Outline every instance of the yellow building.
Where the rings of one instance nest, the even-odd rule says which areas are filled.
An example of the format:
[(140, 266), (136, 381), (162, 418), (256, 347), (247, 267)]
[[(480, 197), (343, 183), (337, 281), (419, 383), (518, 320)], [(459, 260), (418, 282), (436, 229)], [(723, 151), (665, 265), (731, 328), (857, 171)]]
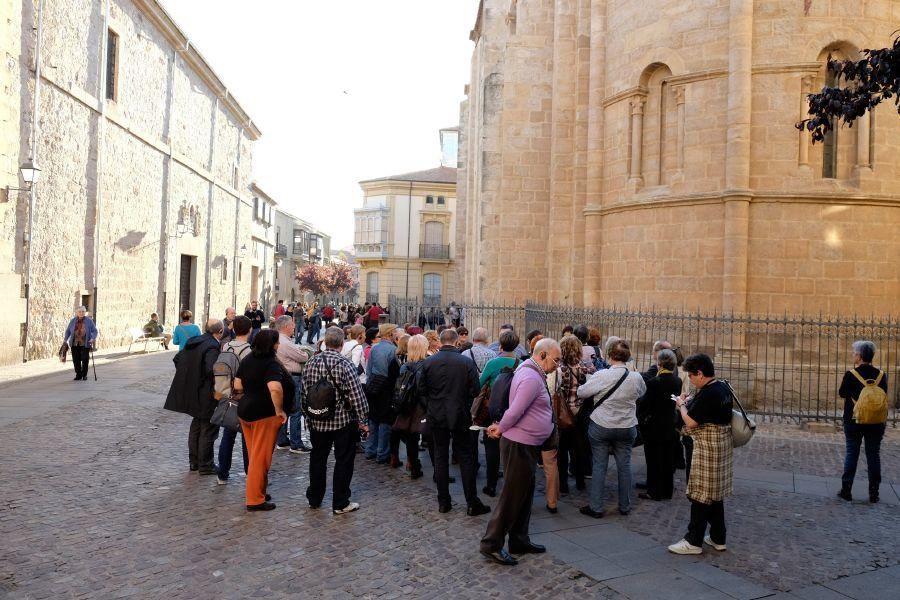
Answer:
[(419, 304), (442, 306), (458, 299), (455, 283), (450, 277), (454, 254), (456, 191), (456, 167), (441, 166), (433, 169), (359, 182), (364, 194), (363, 208), (355, 209), (355, 249), (360, 271), (360, 299), (381, 304)]

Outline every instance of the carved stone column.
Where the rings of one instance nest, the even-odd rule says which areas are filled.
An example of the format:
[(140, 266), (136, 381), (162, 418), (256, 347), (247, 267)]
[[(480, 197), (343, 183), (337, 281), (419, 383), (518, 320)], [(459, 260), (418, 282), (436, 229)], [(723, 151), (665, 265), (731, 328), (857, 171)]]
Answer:
[(644, 108), (646, 101), (644, 96), (636, 96), (629, 101), (631, 112), (631, 154), (629, 178), (629, 183), (637, 187), (643, 185), (642, 172), (642, 158), (643, 126)]
[[(802, 167), (809, 167), (809, 153), (810, 137), (809, 133), (805, 128), (799, 131), (799, 142), (798, 164)], [(808, 105), (807, 99), (812, 90), (813, 78), (811, 75), (806, 75), (801, 78), (801, 91), (800, 120), (805, 119), (808, 115), (807, 109)]]
[(857, 155), (856, 166), (861, 169), (863, 168), (870, 169), (872, 165), (870, 151), (870, 133), (871, 113), (867, 112), (855, 122), (855, 126), (857, 129)]
[(684, 146), (685, 124), (685, 86), (675, 86), (673, 92), (676, 108), (676, 163), (678, 174), (681, 175), (684, 169)]

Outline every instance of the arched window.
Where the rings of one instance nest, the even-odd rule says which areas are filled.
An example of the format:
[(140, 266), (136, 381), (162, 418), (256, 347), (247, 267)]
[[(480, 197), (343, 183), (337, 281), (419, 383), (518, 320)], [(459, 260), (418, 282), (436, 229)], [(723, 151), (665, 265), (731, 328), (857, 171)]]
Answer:
[(430, 306), (441, 306), (442, 282), (442, 275), (435, 273), (425, 273), (423, 280), (423, 304)]
[(676, 121), (675, 115), (676, 109), (671, 87), (666, 80), (673, 75), (667, 64), (655, 63), (645, 70), (641, 78), (641, 85), (647, 89), (646, 103), (644, 109), (641, 175), (645, 186), (654, 186), (668, 184), (677, 167), (675, 147)]
[[(870, 122), (871, 116), (867, 113), (849, 128), (835, 121), (835, 128), (826, 134), (822, 144), (818, 145), (821, 149), (821, 177), (827, 179), (844, 179), (849, 178), (855, 165), (870, 166)], [(859, 60), (860, 56), (858, 49), (846, 42), (837, 42), (826, 47), (819, 55), (819, 61), (822, 66), (819, 77), (814, 87), (838, 87), (843, 85), (827, 67), (828, 60)]]

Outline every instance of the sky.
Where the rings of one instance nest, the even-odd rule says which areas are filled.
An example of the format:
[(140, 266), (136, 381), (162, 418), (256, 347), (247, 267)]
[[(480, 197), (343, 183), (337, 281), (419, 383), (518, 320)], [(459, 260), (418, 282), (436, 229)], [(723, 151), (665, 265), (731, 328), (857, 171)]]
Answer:
[(467, 37), (475, 22), (478, 0), (274, 0), (251, 2), (244, 0), (162, 0), (162, 4), (263, 132), (253, 151), (253, 179), (285, 209), (332, 235), (332, 250), (348, 246), (353, 242), (353, 208), (362, 206), (361, 180), (438, 167), (440, 163), (439, 128), (459, 125), (459, 104), (464, 98), (473, 46)]

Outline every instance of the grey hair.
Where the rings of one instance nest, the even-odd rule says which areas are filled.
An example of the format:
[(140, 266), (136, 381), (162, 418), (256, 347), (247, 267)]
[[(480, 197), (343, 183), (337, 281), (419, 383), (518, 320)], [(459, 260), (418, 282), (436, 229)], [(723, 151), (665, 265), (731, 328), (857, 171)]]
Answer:
[(323, 338), (326, 348), (337, 350), (342, 348), (345, 340), (345, 336), (343, 330), (336, 326), (332, 326), (327, 329)]
[(652, 351), (657, 352), (664, 349), (671, 349), (672, 347), (671, 343), (665, 340), (659, 340), (654, 343)]
[(472, 339), (473, 343), (483, 342), (486, 343), (489, 338), (488, 333), (486, 329), (482, 327), (477, 327), (474, 331), (472, 335)]
[(609, 336), (606, 341), (604, 348), (604, 355), (608, 357), (610, 350), (614, 344), (623, 338), (616, 336)]
[(274, 329), (280, 332), (286, 325), (290, 325), (292, 332), (294, 328), (294, 322), (293, 317), (284, 315), (277, 318), (274, 323)]
[(441, 344), (446, 345), (451, 345), (455, 344), (459, 337), (457, 331), (451, 328), (443, 330), (439, 337)]
[(657, 354), (657, 364), (661, 369), (665, 369), (670, 371), (674, 371), (677, 365), (677, 359), (675, 353), (669, 349), (660, 349)]
[(863, 362), (870, 363), (873, 361), (876, 351), (876, 346), (873, 341), (863, 340), (858, 340), (853, 342), (852, 347), (854, 352), (858, 354)]
[(224, 330), (224, 325), (222, 321), (217, 319), (210, 319), (206, 325), (206, 333), (212, 335), (221, 334)]
[(83, 305), (76, 308), (75, 311), (76, 312), (82, 311), (87, 312), (87, 308)]

